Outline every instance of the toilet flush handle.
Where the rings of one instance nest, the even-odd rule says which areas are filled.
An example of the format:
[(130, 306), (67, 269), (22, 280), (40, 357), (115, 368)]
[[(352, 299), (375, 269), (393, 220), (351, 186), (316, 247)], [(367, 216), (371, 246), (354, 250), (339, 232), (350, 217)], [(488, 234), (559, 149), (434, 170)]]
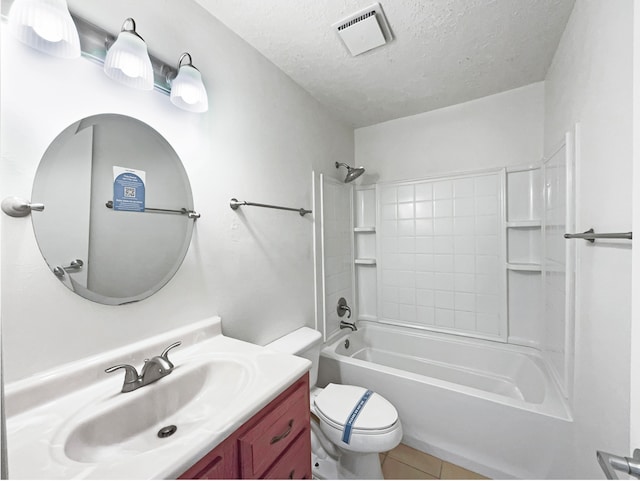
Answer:
[(343, 317), (346, 311), (347, 313), (348, 311), (347, 319), (351, 318), (351, 309), (347, 304), (347, 300), (343, 297), (341, 297), (338, 302), (337, 307), (337, 313), (339, 317)]

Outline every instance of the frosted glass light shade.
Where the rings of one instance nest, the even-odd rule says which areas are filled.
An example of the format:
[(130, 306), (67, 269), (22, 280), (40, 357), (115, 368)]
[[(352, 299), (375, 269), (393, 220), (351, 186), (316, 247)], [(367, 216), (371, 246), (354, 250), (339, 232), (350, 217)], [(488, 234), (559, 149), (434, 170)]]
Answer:
[(104, 66), (104, 72), (112, 79), (129, 86), (143, 90), (152, 90), (154, 83), (154, 76), (151, 62), (145, 41), (133, 31), (122, 30), (113, 45), (109, 49), (106, 56)]
[(202, 81), (202, 77), (199, 71), (191, 65), (180, 65), (176, 78), (172, 81), (171, 88), (170, 99), (173, 104), (180, 108), (188, 111), (201, 113), (208, 111), (208, 96), (206, 90)]
[(54, 56), (64, 58), (78, 58), (81, 54), (80, 43), (78, 33), (70, 14), (65, 0), (15, 0), (10, 9), (8, 17), (9, 30), (14, 37), (33, 48)]

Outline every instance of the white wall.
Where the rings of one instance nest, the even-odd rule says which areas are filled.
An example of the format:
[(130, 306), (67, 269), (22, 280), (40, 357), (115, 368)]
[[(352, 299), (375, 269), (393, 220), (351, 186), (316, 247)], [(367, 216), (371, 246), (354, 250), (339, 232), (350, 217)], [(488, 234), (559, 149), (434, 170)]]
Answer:
[(152, 53), (173, 64), (183, 51), (189, 51), (204, 77), (210, 100), (210, 110), (205, 116), (177, 110), (163, 94), (130, 90), (108, 79), (97, 66), (83, 59), (68, 61), (48, 57), (24, 47), (5, 35), (3, 23), (1, 62), (1, 129), (0, 198), (15, 194), (29, 199), (36, 166), (49, 143), (62, 129), (80, 118), (108, 111), (136, 117), (162, 133), (180, 155), (191, 181), (195, 208), (202, 215), (196, 225), (189, 253), (174, 279), (155, 295), (137, 304), (115, 307), (96, 304), (72, 294), (50, 273), (38, 249), (29, 218), (17, 219), (2, 216), (2, 320), (6, 382), (10, 382), (51, 367), (104, 351), (215, 314), (222, 315), (224, 333), (258, 343), (268, 342), (296, 327), (314, 323), (312, 215), (302, 218), (295, 213), (248, 207), (233, 211), (229, 208), (229, 198), (311, 208), (311, 170), (336, 176), (333, 162), (353, 158), (353, 132), (266, 59), (191, 1), (150, 0), (128, 1), (77, 0), (69, 2), (71, 9), (109, 31), (118, 32), (125, 17), (133, 16)]
[[(611, 2), (581, 0), (577, 2), (546, 78), (545, 95), (545, 150), (550, 150), (576, 122), (580, 123), (581, 134), (577, 144), (577, 231), (584, 231), (591, 227), (600, 232), (631, 231), (632, 183), (632, 88), (633, 2), (629, 0)], [(629, 389), (631, 282), (631, 247), (628, 241), (614, 243), (598, 242), (592, 245), (577, 240), (578, 258), (577, 275), (578, 285), (576, 315), (575, 342), (574, 437), (568, 448), (569, 459), (582, 460), (577, 468), (561, 462), (556, 476), (603, 477), (594, 455), (596, 448), (629, 457)]]
[(355, 164), (363, 166), (368, 170), (360, 183), (414, 179), (439, 174), (534, 163), (540, 162), (542, 155), (544, 107), (544, 84), (540, 82), (527, 86), (438, 110), (362, 128), (355, 130)]

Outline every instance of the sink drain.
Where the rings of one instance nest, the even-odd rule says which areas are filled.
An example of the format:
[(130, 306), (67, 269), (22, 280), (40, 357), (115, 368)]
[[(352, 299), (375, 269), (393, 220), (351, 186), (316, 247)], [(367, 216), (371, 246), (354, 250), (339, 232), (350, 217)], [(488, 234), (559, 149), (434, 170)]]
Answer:
[(173, 425), (169, 425), (162, 428), (158, 431), (157, 436), (160, 438), (165, 438), (170, 436), (174, 434), (177, 430), (177, 426)]

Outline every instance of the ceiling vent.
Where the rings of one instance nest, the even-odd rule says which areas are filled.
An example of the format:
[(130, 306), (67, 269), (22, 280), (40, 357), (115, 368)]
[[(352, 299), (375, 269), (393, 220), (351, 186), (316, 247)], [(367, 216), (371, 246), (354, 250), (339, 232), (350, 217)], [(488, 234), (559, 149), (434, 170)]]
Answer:
[(377, 47), (384, 45), (392, 39), (391, 33), (385, 16), (380, 5), (377, 2), (369, 7), (357, 12), (342, 20), (332, 25), (353, 57)]

